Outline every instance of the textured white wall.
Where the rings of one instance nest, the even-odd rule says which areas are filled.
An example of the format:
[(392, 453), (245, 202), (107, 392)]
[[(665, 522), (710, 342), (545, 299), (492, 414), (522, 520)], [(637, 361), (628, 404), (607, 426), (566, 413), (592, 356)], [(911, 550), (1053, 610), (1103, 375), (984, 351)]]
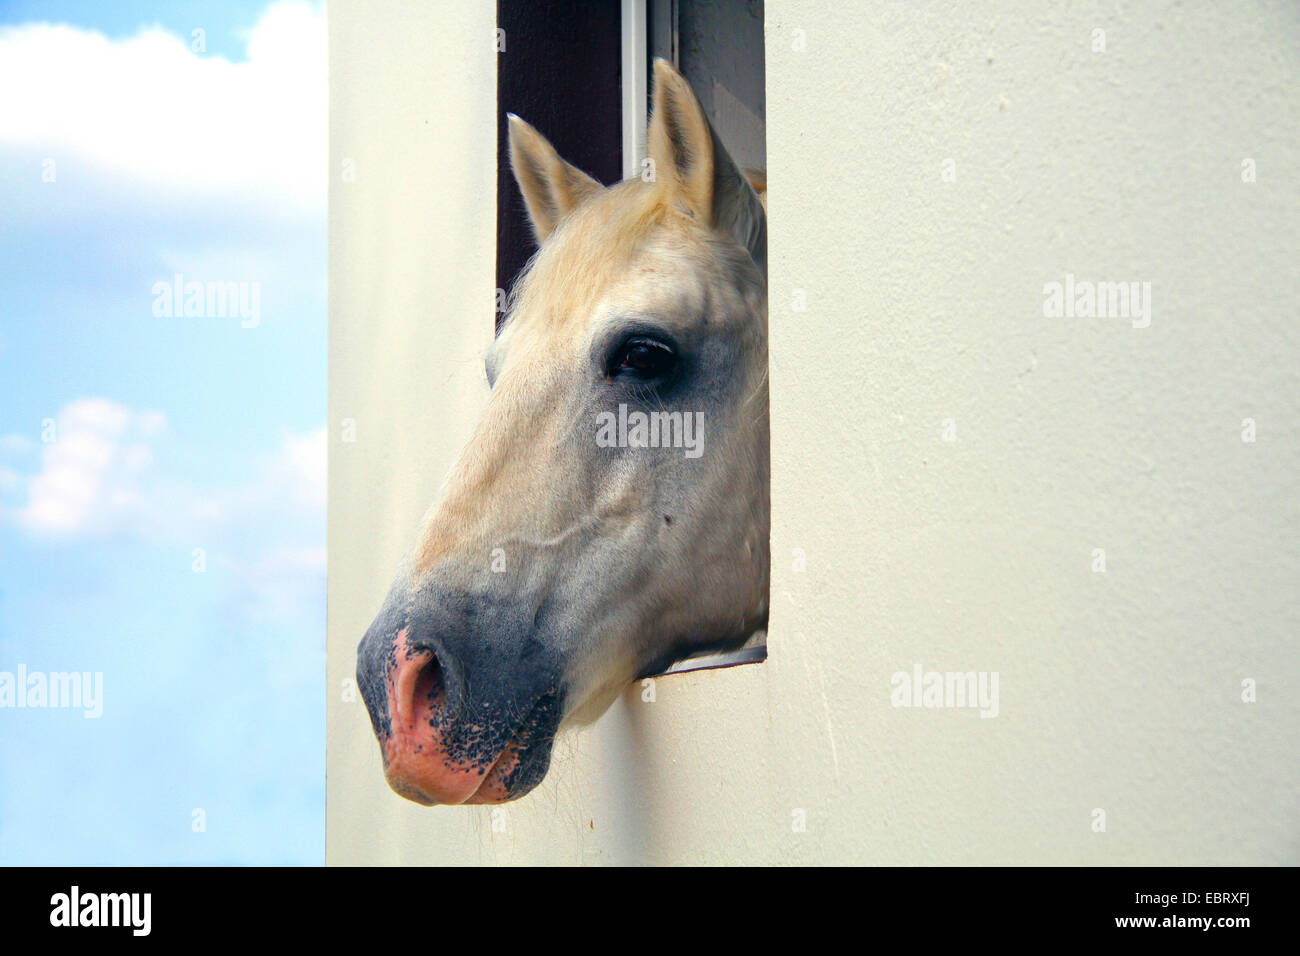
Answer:
[[(1300, 578), (1298, 273), (1300, 12), (1293, 4), (1079, 4), (1066, 11), (1035, 3), (767, 4), (774, 571), (768, 663), (660, 679), (654, 704), (631, 691), (593, 728), (561, 744), (548, 781), (506, 811), (505, 832), (494, 832), (488, 808), (419, 808), (387, 792), (363, 704), (340, 699), (358, 641), (485, 394), (480, 357), (491, 336), (495, 138), (494, 5), (332, 2), (329, 862), (1300, 863), (1296, 589)], [(1000, 715), (890, 707), (891, 676), (919, 662), (928, 669), (998, 671)], [(1066, 277), (1152, 283), (1152, 321), (1043, 317), (1043, 285)], [(357, 419), (357, 442), (339, 441), (342, 418)], [(1258, 703), (1240, 701), (1245, 678), (1258, 681)], [(340, 181), (343, 158), (356, 160), (356, 182)], [(1241, 441), (1242, 419), (1257, 421), (1257, 441)], [(1107, 572), (1093, 573), (1093, 548), (1105, 548)], [(1241, 182), (1244, 158), (1256, 161), (1257, 182)], [(1106, 810), (1107, 832), (1092, 832), (1093, 809)], [(1092, 52), (1093, 30), (1105, 30), (1106, 52)], [(807, 832), (793, 832), (794, 810), (806, 812)], [(806, 571), (793, 571), (793, 549), (807, 553)]]

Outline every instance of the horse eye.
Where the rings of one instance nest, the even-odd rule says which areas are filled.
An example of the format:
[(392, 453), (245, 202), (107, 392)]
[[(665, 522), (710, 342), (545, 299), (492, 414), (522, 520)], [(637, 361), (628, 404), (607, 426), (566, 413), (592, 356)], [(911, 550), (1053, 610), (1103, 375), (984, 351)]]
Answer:
[(669, 373), (676, 363), (676, 356), (670, 348), (662, 343), (650, 339), (638, 338), (624, 343), (613, 354), (607, 370), (610, 377), (621, 376), (629, 376), (646, 381), (661, 379)]

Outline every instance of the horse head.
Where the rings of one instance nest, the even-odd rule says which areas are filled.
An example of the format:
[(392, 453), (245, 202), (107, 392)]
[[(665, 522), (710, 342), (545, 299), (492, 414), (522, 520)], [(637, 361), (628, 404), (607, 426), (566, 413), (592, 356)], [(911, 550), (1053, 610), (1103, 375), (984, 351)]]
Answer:
[(593, 721), (629, 682), (700, 650), (734, 648), (766, 624), (769, 553), (766, 220), (763, 203), (717, 137), (684, 77), (658, 60), (646, 175), (607, 188), (563, 160), (538, 131), (511, 115), (509, 158), (540, 247), (512, 292), (509, 314), (485, 361), (491, 391), (486, 411), (435, 502), (358, 652), (358, 677), (393, 790), (420, 803), (490, 803), (517, 798), (535, 787), (547, 772), (553, 739), (563, 724)]

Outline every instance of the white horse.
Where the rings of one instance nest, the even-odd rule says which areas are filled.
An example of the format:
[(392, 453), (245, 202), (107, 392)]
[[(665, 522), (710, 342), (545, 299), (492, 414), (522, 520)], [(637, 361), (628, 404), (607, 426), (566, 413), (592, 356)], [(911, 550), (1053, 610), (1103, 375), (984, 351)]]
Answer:
[(537, 131), (513, 115), (509, 121), (510, 157), (540, 249), (515, 287), (509, 317), (485, 360), (491, 391), (487, 411), (423, 523), (416, 545), (358, 651), (358, 675), (393, 790), (423, 804), (491, 803), (514, 799), (533, 789), (546, 773), (553, 739), (563, 723), (595, 720), (629, 682), (700, 650), (734, 648), (766, 624), (769, 562), (769, 477), (765, 210), (753, 186), (735, 167), (682, 75), (657, 60), (647, 175), (606, 188), (565, 161)]

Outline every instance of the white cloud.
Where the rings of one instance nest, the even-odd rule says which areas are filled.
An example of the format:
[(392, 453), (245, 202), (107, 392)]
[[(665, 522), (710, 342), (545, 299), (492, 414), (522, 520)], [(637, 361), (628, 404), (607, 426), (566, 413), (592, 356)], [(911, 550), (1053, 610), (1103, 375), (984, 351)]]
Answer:
[(176, 551), (187, 566), (193, 548), (203, 548), (212, 565), (230, 573), (239, 596), (238, 604), (252, 612), (297, 617), (323, 611), (325, 571), (326, 429), (284, 433), (278, 446), (253, 466), (248, 479), (215, 487), (170, 472), (166, 464), (177, 443), (161, 413), (134, 409), (103, 398), (91, 397), (71, 401), (54, 418), (53, 441), (35, 446), (41, 451), (35, 460), (12, 435), (0, 440), (0, 494), (13, 505), (0, 509), (0, 517), (31, 539), (56, 546), (108, 539), (133, 539)]
[[(6, 513), (10, 520), (35, 537), (97, 536), (126, 531), (151, 541), (186, 542), (248, 528), (267, 527), (298, 530), (323, 519), (326, 496), (326, 435), (324, 427), (303, 433), (284, 432), (280, 445), (258, 465), (251, 479), (227, 487), (205, 487), (159, 468), (156, 451), (167, 434), (167, 420), (160, 412), (136, 410), (103, 398), (87, 397), (70, 402), (53, 419), (52, 440), (42, 445), (38, 471), (24, 475), (14, 460), (4, 463), (4, 483), (26, 500)], [(30, 440), (13, 434), (0, 439), (0, 456), (19, 459)]]
[[(56, 279), (42, 284), (54, 313), (60, 295), (107, 304), (139, 302), (148, 317), (152, 282), (182, 271), (188, 278), (262, 281), (270, 298), (310, 335), (323, 288), (327, 145), (327, 67), (324, 11), (297, 1), (268, 6), (248, 35), (246, 62), (191, 51), (188, 37), (151, 28), (121, 39), (66, 25), (26, 24), (0, 29), (0, 101), (0, 181), (9, 184), (0, 232), (0, 257), (16, 252), (59, 267)], [(242, 447), (222, 450), (222, 474), (239, 469), (244, 478), (217, 479), (195, 468), (212, 452), (169, 430), (165, 415), (100, 398), (82, 398), (66, 403), (55, 417), (56, 441), (44, 443), (34, 422), (30, 433), (0, 435), (0, 529), (53, 548), (133, 541), (175, 553), (187, 568), (192, 548), (205, 548), (211, 569), (230, 571), (235, 591), (288, 605), (293, 594), (313, 597), (323, 591), (323, 566), (315, 553), (324, 542), (325, 432), (287, 433), (263, 456)], [(57, 162), (57, 182), (41, 182), (42, 160)], [(180, 411), (174, 395), (159, 394), (168, 411)], [(65, 235), (75, 236), (76, 256), (68, 260)]]
[(309, 506), (323, 509), (326, 502), (327, 440), (324, 427), (301, 435), (287, 435), (281, 452), (282, 458), (281, 464), (290, 490)]
[(0, 89), (11, 91), (0, 99), (0, 144), (34, 147), (66, 170), (80, 165), (113, 173), (158, 191), (232, 196), (274, 207), (286, 202), (316, 206), (324, 201), (326, 182), (327, 109), (325, 13), (300, 2), (281, 2), (270, 6), (248, 36), (248, 62), (232, 63), (224, 58), (191, 52), (188, 39), (153, 27), (124, 40), (111, 39), (100, 33), (64, 25), (37, 23), (0, 29)]
[(165, 418), (156, 412), (138, 412), (101, 398), (84, 398), (68, 404), (53, 421), (52, 440), (43, 445), (40, 471), (26, 480), (26, 502), (13, 515), (15, 522), (35, 536), (59, 536), (85, 533), (98, 534), (117, 529), (147, 503), (140, 480), (153, 458), (148, 443), (165, 428)]

